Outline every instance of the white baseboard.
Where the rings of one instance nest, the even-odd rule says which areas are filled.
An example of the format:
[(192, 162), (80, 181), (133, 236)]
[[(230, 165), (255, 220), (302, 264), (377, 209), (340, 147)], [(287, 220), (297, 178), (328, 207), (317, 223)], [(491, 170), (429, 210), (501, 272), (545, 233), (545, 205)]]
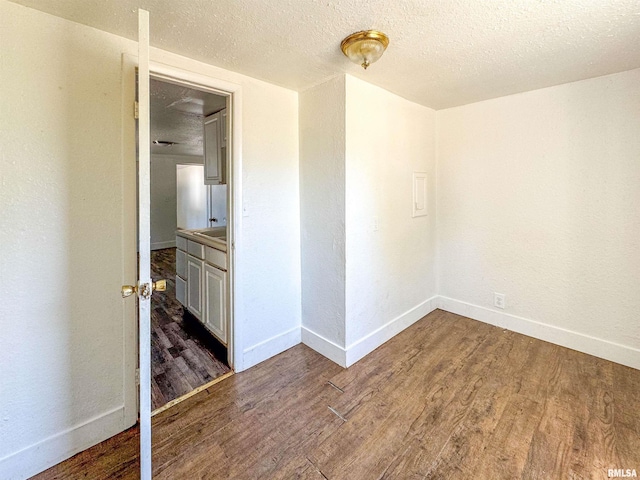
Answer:
[(243, 371), (296, 345), (301, 343), (301, 334), (300, 327), (298, 326), (268, 339), (248, 348), (243, 351)]
[(438, 298), (438, 308), (453, 313), (464, 316), (525, 335), (621, 364), (636, 369), (640, 369), (640, 350), (635, 348), (623, 345), (544, 323), (479, 306), (442, 296)]
[(347, 357), (345, 349), (304, 326), (302, 326), (302, 342), (306, 345), (335, 363), (343, 367), (347, 366), (346, 361)]
[(438, 305), (438, 297), (434, 296), (388, 322), (374, 331), (345, 348), (338, 345), (304, 326), (302, 328), (302, 342), (319, 353), (341, 366), (346, 368), (352, 365), (402, 331), (436, 309)]
[(346, 350), (346, 367), (350, 366), (419, 320), (433, 311), (438, 307), (438, 296), (434, 296), (395, 318), (379, 328), (348, 346)]
[(69, 429), (47, 438), (33, 445), (29, 446), (0, 459), (0, 473), (3, 480), (22, 480), (37, 474), (71, 457), (76, 454), (101, 442), (132, 426), (125, 424), (125, 407), (119, 407), (108, 412)]
[(176, 243), (174, 239), (171, 241), (159, 242), (151, 243), (150, 249), (152, 250), (156, 250), (176, 247)]

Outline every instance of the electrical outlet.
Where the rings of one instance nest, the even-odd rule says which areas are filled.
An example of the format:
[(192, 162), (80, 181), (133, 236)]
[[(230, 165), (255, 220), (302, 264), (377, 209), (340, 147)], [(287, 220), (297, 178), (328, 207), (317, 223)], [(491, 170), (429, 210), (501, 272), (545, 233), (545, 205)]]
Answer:
[(494, 291), (494, 306), (498, 308), (503, 309), (505, 308), (505, 296), (504, 294), (496, 293)]
[(379, 230), (379, 226), (378, 217), (374, 217), (373, 219), (372, 226), (373, 231), (377, 231)]

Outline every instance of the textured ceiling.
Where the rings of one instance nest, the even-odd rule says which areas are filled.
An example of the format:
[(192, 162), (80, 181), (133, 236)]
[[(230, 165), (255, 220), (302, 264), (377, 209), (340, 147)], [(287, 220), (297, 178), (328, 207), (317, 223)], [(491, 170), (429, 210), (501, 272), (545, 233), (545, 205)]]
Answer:
[(151, 140), (167, 141), (177, 143), (170, 146), (151, 145), (151, 154), (192, 155), (203, 156), (203, 118), (226, 107), (226, 97), (152, 79), (150, 83)]
[[(421, 104), (438, 109), (640, 67), (640, 0), (634, 0), (215, 0), (17, 0), (21, 4), (132, 39), (136, 38), (137, 7), (150, 10), (152, 45), (169, 51), (297, 90), (305, 89), (337, 74), (346, 72)], [(348, 61), (338, 49), (341, 39), (355, 31), (370, 28), (381, 30), (389, 35), (391, 44), (382, 59), (365, 71)]]

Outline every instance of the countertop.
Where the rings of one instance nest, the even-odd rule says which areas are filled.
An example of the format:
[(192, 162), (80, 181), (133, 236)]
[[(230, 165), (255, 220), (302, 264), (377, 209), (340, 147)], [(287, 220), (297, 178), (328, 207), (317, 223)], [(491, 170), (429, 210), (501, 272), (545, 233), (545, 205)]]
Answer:
[(224, 252), (227, 252), (227, 231), (226, 227), (211, 227), (211, 228), (188, 230), (180, 229), (176, 231), (176, 235), (183, 237), (198, 243), (203, 244)]

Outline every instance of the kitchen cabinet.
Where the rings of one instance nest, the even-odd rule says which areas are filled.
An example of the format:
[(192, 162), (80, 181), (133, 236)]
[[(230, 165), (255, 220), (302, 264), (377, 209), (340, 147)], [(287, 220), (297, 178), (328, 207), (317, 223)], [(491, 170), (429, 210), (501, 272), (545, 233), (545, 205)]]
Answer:
[[(227, 145), (227, 133), (228, 127), (227, 110), (225, 109), (220, 112), (221, 116), (221, 121), (220, 125), (221, 131), (221, 147), (226, 149)], [(225, 153), (227, 152), (222, 152)]]
[(204, 172), (205, 176), (204, 183), (208, 185), (226, 184), (226, 157), (227, 119), (226, 108), (205, 118), (204, 123)]
[(211, 246), (212, 239), (208, 239), (209, 244), (199, 243), (197, 235), (190, 235), (188, 231), (181, 231), (176, 238), (176, 299), (190, 312), (223, 344), (227, 347), (228, 341), (227, 287), (228, 277), (226, 252)]
[(191, 255), (187, 255), (187, 307), (192, 314), (199, 320), (204, 321), (203, 312), (203, 289), (204, 261), (197, 258)]
[(176, 300), (185, 307), (187, 307), (187, 250), (187, 239), (178, 235), (176, 238), (176, 275), (175, 280), (176, 296)]
[(176, 251), (176, 274), (184, 280), (186, 280), (187, 276), (187, 253), (183, 250), (178, 247)]
[(205, 264), (204, 271), (204, 293), (205, 325), (223, 344), (227, 345), (226, 305), (227, 273), (212, 265)]

